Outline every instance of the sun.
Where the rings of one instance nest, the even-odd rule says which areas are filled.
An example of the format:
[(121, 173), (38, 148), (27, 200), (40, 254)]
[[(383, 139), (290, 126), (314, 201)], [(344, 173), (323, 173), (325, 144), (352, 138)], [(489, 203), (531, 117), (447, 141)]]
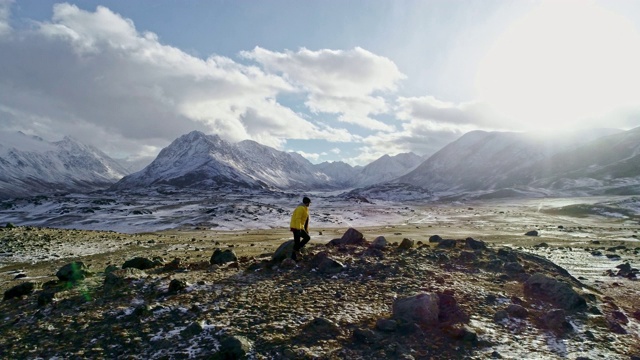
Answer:
[(587, 1), (561, 1), (555, 0), (541, 3), (527, 14), (512, 23), (508, 28), (494, 43), (480, 63), (476, 79), (476, 91), (481, 101), (486, 103), (498, 114), (509, 119), (515, 127), (525, 130), (556, 129), (568, 129), (601, 122), (616, 111), (637, 105), (640, 79), (640, 35), (637, 28), (624, 16)]

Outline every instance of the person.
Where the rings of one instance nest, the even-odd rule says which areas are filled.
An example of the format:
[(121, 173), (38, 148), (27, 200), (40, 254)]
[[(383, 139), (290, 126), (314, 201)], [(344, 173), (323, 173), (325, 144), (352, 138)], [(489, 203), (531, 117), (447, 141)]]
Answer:
[(292, 254), (292, 259), (297, 261), (297, 253), (310, 241), (310, 237), (308, 233), (309, 217), (309, 212), (308, 208), (311, 202), (309, 198), (305, 196), (303, 199), (301, 204), (297, 206), (292, 215), (290, 223), (290, 229), (293, 233), (294, 239), (294, 246)]

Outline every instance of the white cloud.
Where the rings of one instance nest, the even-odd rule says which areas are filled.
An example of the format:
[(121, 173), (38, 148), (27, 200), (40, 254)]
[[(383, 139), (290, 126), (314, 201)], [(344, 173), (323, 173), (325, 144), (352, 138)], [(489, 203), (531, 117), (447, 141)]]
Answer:
[(154, 33), (138, 33), (133, 22), (100, 5), (95, 12), (84, 11), (73, 5), (59, 4), (54, 6), (52, 21), (39, 23), (35, 28), (24, 30), (8, 41), (0, 42), (0, 53), (9, 55), (0, 56), (0, 105), (7, 116), (0, 118), (0, 122), (35, 128), (51, 137), (69, 135), (96, 144), (102, 142), (97, 135), (121, 140), (120, 149), (143, 152), (148, 151), (144, 144), (154, 147), (165, 145), (177, 137), (190, 131), (219, 132), (221, 136), (234, 140), (249, 138), (271, 146), (281, 147), (285, 138), (303, 139), (318, 138), (333, 141), (348, 141), (353, 138), (347, 131), (326, 125), (316, 125), (275, 101), (276, 96), (296, 89), (281, 76), (266, 73), (258, 67), (239, 64), (229, 58), (215, 55), (203, 60), (173, 47), (161, 44)]
[(305, 103), (310, 110), (316, 113), (328, 113), (339, 114), (338, 120), (374, 130), (393, 131), (393, 127), (369, 116), (389, 112), (389, 106), (383, 97), (374, 95), (377, 92), (393, 92), (397, 90), (397, 83), (405, 77), (391, 60), (358, 47), (348, 51), (326, 49), (314, 51), (303, 48), (298, 51), (273, 52), (256, 46), (254, 50), (240, 53), (243, 57), (256, 61), (268, 72), (280, 74), (309, 94)]

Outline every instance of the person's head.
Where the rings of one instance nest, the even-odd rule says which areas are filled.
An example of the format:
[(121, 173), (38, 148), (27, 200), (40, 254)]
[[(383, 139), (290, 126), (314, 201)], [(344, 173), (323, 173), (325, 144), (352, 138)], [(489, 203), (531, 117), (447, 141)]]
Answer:
[(306, 196), (302, 199), (304, 200), (302, 201), (304, 205), (309, 206), (311, 202), (311, 200), (307, 197)]

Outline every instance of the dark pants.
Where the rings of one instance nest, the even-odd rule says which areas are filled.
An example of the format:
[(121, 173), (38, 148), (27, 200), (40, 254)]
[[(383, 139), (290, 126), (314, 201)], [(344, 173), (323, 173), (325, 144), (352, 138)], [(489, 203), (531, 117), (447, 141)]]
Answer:
[[(310, 241), (310, 237), (308, 233), (304, 230), (299, 230), (295, 229), (293, 230), (294, 242), (294, 252), (298, 251), (307, 244), (306, 243)], [(301, 240), (302, 237), (302, 242)]]

